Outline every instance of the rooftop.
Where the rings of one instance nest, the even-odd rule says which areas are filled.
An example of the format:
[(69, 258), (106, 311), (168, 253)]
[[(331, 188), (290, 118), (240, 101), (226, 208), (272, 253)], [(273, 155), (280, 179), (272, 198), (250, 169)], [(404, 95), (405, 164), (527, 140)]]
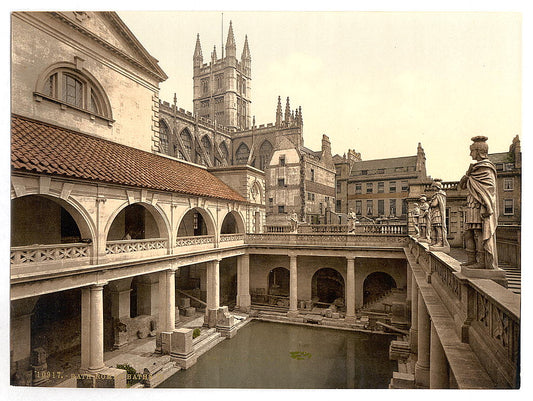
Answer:
[(174, 192), (191, 195), (245, 202), (244, 198), (213, 175), (203, 168), (109, 141), (67, 129), (26, 118), (21, 116), (13, 115), (11, 121), (11, 165), (13, 170), (55, 175), (146, 188), (156, 190)]

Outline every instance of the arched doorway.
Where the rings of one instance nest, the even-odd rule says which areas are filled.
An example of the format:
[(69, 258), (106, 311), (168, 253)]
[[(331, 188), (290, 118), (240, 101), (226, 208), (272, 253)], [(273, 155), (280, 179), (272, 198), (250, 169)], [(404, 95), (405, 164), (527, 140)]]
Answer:
[(273, 269), (269, 272), (268, 279), (268, 295), (288, 297), (290, 292), (290, 271), (286, 268), (282, 267), (278, 267)]
[(322, 303), (331, 304), (335, 303), (339, 306), (344, 305), (345, 289), (345, 285), (343, 277), (337, 270), (330, 268), (323, 268), (316, 271), (312, 278), (312, 297), (313, 301)]
[(389, 274), (382, 272), (375, 272), (368, 275), (365, 279), (363, 283), (363, 304), (375, 301), (392, 290), (392, 289), (397, 287), (395, 280)]

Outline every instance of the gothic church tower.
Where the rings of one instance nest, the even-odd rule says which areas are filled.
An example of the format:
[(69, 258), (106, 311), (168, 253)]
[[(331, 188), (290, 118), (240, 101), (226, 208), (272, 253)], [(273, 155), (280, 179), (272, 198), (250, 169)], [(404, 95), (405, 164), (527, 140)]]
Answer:
[(222, 52), (222, 58), (218, 59), (215, 46), (211, 55), (211, 62), (204, 64), (199, 35), (198, 33), (193, 59), (194, 70), (193, 75), (194, 86), (193, 97), (193, 110), (195, 114), (209, 119), (227, 127), (237, 129), (248, 129), (251, 125), (251, 114), (250, 110), (251, 100), (251, 57), (247, 37), (246, 35), (240, 61), (236, 55), (236, 45), (231, 20), (230, 23), (225, 48)]

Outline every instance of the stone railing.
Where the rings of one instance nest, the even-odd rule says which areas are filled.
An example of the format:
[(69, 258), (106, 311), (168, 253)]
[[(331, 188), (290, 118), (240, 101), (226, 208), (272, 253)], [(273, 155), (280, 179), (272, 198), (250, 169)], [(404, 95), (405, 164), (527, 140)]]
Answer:
[[(458, 188), (459, 181), (454, 181), (446, 182), (442, 181), (444, 182), (441, 182), (443, 191), (444, 190), (445, 191), (451, 190), (450, 191), (459, 189)], [(428, 183), (424, 185), (424, 191), (433, 191), (432, 184), (433, 183)]]
[(423, 281), (430, 284), (437, 296), (438, 301), (445, 307), (454, 323), (449, 328), (454, 330), (463, 343), (467, 343), (498, 388), (515, 388), (518, 378), (518, 370), (520, 335), (520, 296), (489, 279), (471, 278), (462, 274), (460, 263), (452, 257), (444, 253), (430, 251), (428, 245), (420, 243), (411, 236), (406, 252), (412, 269), (421, 268), (427, 278)]
[(365, 224), (355, 223), (354, 233), (377, 234), (386, 234), (384, 235), (392, 234), (407, 235), (407, 225), (385, 224)]
[(287, 225), (268, 225), (264, 226), (264, 232), (267, 233), (290, 233), (291, 231), (291, 226)]
[(215, 235), (203, 235), (201, 236), (194, 236), (176, 237), (176, 247), (183, 247), (201, 245), (214, 244), (215, 240)]
[(321, 224), (307, 224), (298, 226), (298, 233), (304, 234), (311, 233), (348, 233), (348, 225), (346, 224), (333, 225)]
[(162, 249), (167, 249), (168, 245), (168, 241), (163, 238), (150, 238), (152, 239), (132, 240), (125, 240), (107, 241), (106, 246), (106, 254), (109, 255), (129, 253), (134, 252), (155, 250)]
[(62, 261), (73, 259), (87, 258), (90, 257), (92, 245), (84, 243), (71, 243), (69, 244), (33, 245), (27, 246), (11, 247), (10, 261), (12, 265), (19, 265), (35, 263), (42, 263)]
[(228, 242), (239, 241), (243, 241), (245, 236), (243, 233), (234, 233), (232, 234), (221, 234), (220, 237), (220, 242)]
[(250, 245), (267, 245), (271, 244), (293, 246), (303, 245), (310, 246), (331, 246), (335, 247), (342, 246), (379, 246), (383, 247), (394, 246), (407, 246), (408, 236), (401, 234), (352, 234), (340, 233), (336, 234), (320, 233), (301, 234), (293, 233), (263, 233), (259, 234), (246, 234), (246, 243)]

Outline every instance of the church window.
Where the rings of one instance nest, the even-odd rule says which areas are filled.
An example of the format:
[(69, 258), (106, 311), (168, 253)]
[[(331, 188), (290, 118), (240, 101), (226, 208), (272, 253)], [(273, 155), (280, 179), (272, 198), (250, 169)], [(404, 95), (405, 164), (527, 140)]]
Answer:
[(168, 127), (165, 122), (161, 120), (160, 123), (159, 137), (160, 147), (160, 152), (164, 154), (169, 154), (169, 147), (170, 131)]
[(264, 170), (269, 166), (273, 148), (272, 144), (267, 140), (265, 140), (261, 145), (259, 151), (259, 168), (260, 170)]
[(226, 161), (228, 161), (229, 157), (229, 152), (227, 147), (225, 143), (223, 142), (221, 142), (219, 146), (221, 153)]
[(209, 85), (208, 78), (205, 78), (201, 80), (202, 93), (205, 94), (207, 94), (209, 90)]
[(247, 145), (243, 142), (244, 143), (241, 143), (237, 149), (235, 156), (236, 160), (236, 164), (246, 164), (248, 160), (250, 152), (250, 151)]
[(203, 147), (209, 158), (211, 158), (211, 142), (207, 135), (204, 135), (201, 140)]
[(189, 153), (190, 154), (192, 147), (192, 139), (191, 135), (187, 129), (185, 129), (180, 133), (180, 137), (184, 147), (188, 154)]

